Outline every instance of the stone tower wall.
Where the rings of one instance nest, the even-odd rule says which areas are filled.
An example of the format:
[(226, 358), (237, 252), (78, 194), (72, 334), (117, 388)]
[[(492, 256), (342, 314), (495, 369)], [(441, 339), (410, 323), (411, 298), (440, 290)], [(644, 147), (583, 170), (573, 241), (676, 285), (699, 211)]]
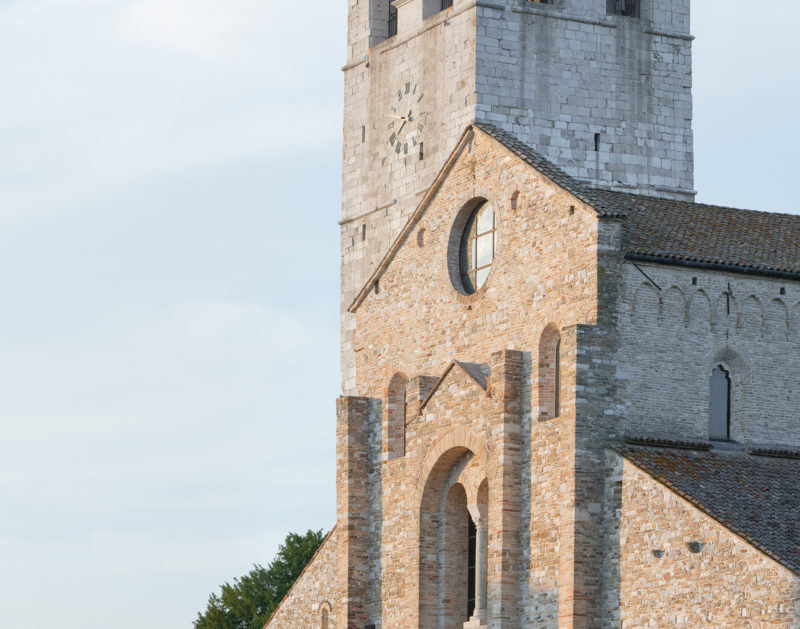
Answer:
[(642, 3), (639, 18), (606, 14), (606, 0), (553, 0), (552, 5), (518, 0), (507, 0), (481, 12), (477, 32), (477, 118), (507, 129), (575, 177), (593, 185), (693, 201), (693, 172), (691, 36), (689, 30), (690, 0), (648, 0)]
[[(455, 0), (452, 8), (438, 13), (430, 0), (407, 0), (398, 4), (399, 33), (387, 40), (388, 0), (350, 0), (348, 62), (344, 69), (345, 97), (343, 156), (343, 200), (341, 230), (342, 274), (342, 385), (345, 395), (359, 395), (352, 344), (355, 321), (345, 310), (373, 271), (448, 157), (463, 129), (477, 118), (509, 130), (575, 177), (603, 186), (679, 198), (692, 198), (693, 176), (691, 77), (691, 37), (689, 33), (689, 0), (647, 0), (639, 18), (606, 15), (606, 0), (554, 0), (551, 5), (523, 0)], [(423, 152), (410, 140), (409, 153), (396, 153), (390, 141), (397, 92), (407, 87), (424, 94), (409, 126), (425, 126), (414, 139), (423, 143)]]

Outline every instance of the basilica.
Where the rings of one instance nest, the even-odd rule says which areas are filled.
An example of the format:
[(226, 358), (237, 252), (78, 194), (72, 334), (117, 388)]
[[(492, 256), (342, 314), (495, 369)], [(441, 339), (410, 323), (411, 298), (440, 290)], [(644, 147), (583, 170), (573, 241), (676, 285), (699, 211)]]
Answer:
[(438, 629), (799, 628), (800, 624), (800, 217), (696, 203), (693, 172), (691, 0), (348, 0), (341, 231), (341, 335), (342, 395), (336, 402), (337, 524), (268, 623), (266, 629)]

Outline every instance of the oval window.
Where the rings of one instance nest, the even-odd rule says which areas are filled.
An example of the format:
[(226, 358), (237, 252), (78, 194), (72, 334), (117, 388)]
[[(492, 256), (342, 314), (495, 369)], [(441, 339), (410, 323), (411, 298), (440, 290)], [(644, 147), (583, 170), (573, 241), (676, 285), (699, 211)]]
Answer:
[(491, 203), (484, 200), (472, 213), (467, 221), (461, 238), (460, 253), (460, 269), (461, 279), (464, 290), (467, 294), (473, 294), (482, 287), (489, 275), (495, 254), (496, 242), (496, 226), (495, 213)]

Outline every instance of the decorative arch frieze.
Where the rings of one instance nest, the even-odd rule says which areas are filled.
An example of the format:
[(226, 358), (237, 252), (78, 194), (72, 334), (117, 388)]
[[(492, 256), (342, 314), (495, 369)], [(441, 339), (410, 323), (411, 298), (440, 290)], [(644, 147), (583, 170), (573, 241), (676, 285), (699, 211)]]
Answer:
[(708, 295), (703, 289), (699, 289), (693, 294), (689, 303), (688, 312), (688, 326), (693, 329), (700, 330), (709, 330), (713, 324), (712, 317), (711, 301)]
[(646, 325), (654, 323), (658, 320), (661, 310), (661, 298), (658, 292), (652, 284), (648, 282), (643, 282), (637, 288), (634, 294), (631, 311), (633, 323), (637, 325)]
[(767, 306), (764, 324), (764, 334), (766, 338), (772, 341), (786, 341), (789, 330), (789, 311), (786, 305), (781, 299), (775, 298)]

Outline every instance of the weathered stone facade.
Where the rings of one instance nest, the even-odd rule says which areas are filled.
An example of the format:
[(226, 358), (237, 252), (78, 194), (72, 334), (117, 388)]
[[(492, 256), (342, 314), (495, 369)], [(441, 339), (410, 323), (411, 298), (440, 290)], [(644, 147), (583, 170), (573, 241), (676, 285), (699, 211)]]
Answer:
[[(579, 189), (559, 184), (481, 128), (469, 128), (378, 270), (349, 307), (357, 321), (354, 338), (359, 396), (339, 400), (337, 583), (328, 586), (342, 598), (332, 607), (338, 623), (351, 627), (542, 627), (695, 626), (700, 613), (716, 626), (797, 626), (800, 576), (761, 552), (607, 449), (627, 436), (707, 440), (708, 372), (716, 361), (728, 361), (735, 375), (731, 438), (748, 445), (777, 444), (789, 448), (798, 441), (796, 353), (800, 329), (790, 315), (800, 303), (800, 283), (792, 280), (626, 260), (624, 214), (595, 208)], [(476, 294), (466, 295), (454, 279), (459, 231), (476, 198), (491, 201), (497, 216), (497, 249), (488, 281)], [(706, 548), (703, 567), (663, 577), (669, 588), (652, 587), (653, 565), (642, 544), (667, 545), (699, 541)], [(483, 574), (484, 606), (477, 602), (472, 624), (464, 624), (464, 529), (467, 512), (475, 525)], [(775, 291), (787, 305), (779, 317), (733, 306), (741, 293), (763, 301)], [(692, 304), (700, 290), (711, 296), (705, 320)], [(676, 314), (665, 305), (679, 285), (684, 296)], [(771, 361), (782, 371), (766, 380), (755, 372)], [(714, 572), (721, 581), (717, 595), (731, 597), (732, 605), (714, 599)], [(750, 612), (753, 625), (739, 625), (743, 609)], [(737, 355), (755, 368), (740, 372)], [(689, 587), (691, 578), (700, 578), (704, 588)], [(793, 469), (800, 483), (800, 463)]]
[(622, 479), (622, 499), (619, 537), (621, 585), (619, 607), (620, 627), (707, 627), (738, 629), (745, 627), (800, 627), (800, 580), (724, 528), (628, 462), (619, 458), (618, 462)]
[[(348, 396), (356, 391), (355, 360), (350, 342), (356, 324), (345, 308), (367, 280), (441, 168), (464, 128), (473, 121), (487, 122), (511, 132), (575, 178), (594, 185), (684, 199), (694, 197), (689, 0), (646, 0), (638, 18), (607, 14), (607, 0), (555, 0), (545, 3), (522, 0), (454, 0), (452, 8), (440, 12), (441, 0), (405, 0), (398, 2), (398, 34), (387, 39), (389, 0), (350, 0), (348, 61), (344, 69), (345, 93), (342, 229), (343, 389)], [(389, 141), (400, 125), (394, 116), (412, 108), (414, 118), (406, 123), (408, 151)], [(413, 99), (406, 99), (406, 86), (415, 90)], [(401, 102), (406, 109), (393, 112)]]
[[(345, 70), (344, 175), (342, 235), (342, 396), (337, 403), (337, 528), (267, 627), (463, 629), (670, 627), (800, 627), (800, 440), (800, 219), (693, 204), (689, 0), (542, 0), (458, 0), (441, 12), (441, 0), (395, 0), (398, 34), (388, 38), (389, 0), (350, 0), (349, 57)], [(492, 256), (488, 278), (475, 292), (465, 289), (464, 233), (478, 207), (492, 206)], [(727, 440), (710, 441), (713, 396), (710, 375), (715, 368), (726, 373)]]

